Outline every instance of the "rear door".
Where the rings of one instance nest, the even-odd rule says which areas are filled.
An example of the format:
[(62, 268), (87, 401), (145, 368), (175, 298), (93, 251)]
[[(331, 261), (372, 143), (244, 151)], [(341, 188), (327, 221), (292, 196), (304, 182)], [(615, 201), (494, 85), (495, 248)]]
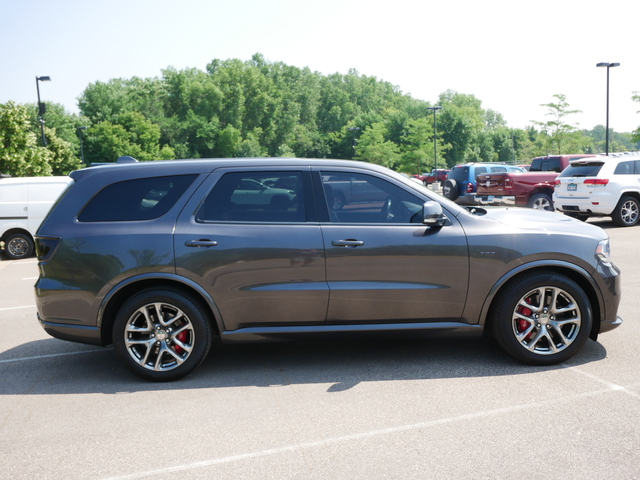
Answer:
[[(174, 237), (177, 273), (197, 283), (206, 289), (217, 305), (226, 329), (230, 331), (250, 326), (316, 324), (325, 322), (328, 300), (328, 288), (325, 277), (325, 257), (322, 236), (316, 212), (308, 167), (297, 169), (218, 169), (202, 185), (186, 206), (178, 220)], [(257, 197), (245, 188), (248, 183), (266, 185), (282, 185), (289, 188), (269, 188), (269, 200), (263, 194)]]
[[(321, 226), (325, 244), (327, 280), (330, 290), (329, 307), (327, 321), (332, 323), (377, 322), (460, 321), (467, 293), (469, 264), (466, 238), (457, 220), (451, 215), (446, 227), (432, 228), (422, 225), (421, 211), (424, 200), (390, 179), (363, 173), (350, 173), (354, 180), (366, 184), (371, 197), (347, 202), (340, 210), (330, 209), (331, 201), (320, 204)], [(338, 171), (319, 171), (314, 178), (317, 183), (326, 182), (315, 191), (324, 191), (329, 199), (333, 194), (331, 184), (325, 180), (345, 173)]]

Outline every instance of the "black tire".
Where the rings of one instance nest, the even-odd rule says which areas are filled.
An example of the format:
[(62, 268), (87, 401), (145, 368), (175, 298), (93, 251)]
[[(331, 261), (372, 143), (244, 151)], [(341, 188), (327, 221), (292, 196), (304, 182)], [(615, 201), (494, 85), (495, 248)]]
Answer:
[(640, 202), (635, 197), (627, 196), (623, 196), (620, 200), (616, 207), (612, 213), (612, 220), (617, 226), (628, 227), (636, 225), (640, 219)]
[[(211, 325), (208, 315), (195, 298), (178, 290), (169, 288), (150, 288), (140, 292), (129, 299), (118, 311), (113, 327), (113, 342), (116, 353), (125, 366), (133, 373), (145, 379), (158, 382), (176, 380), (189, 374), (201, 364), (209, 352), (212, 340)], [(158, 309), (162, 312), (162, 320), (157, 315)]]
[(14, 260), (26, 258), (32, 255), (34, 251), (34, 243), (29, 235), (21, 233), (16, 233), (6, 237), (4, 250), (8, 258)]
[(554, 208), (552, 198), (548, 195), (544, 193), (536, 193), (531, 196), (528, 203), (528, 207), (530, 208), (549, 211), (554, 211)]
[(447, 179), (443, 185), (443, 195), (450, 200), (454, 201), (458, 198), (459, 194), (458, 188), (457, 181), (453, 179)]
[[(513, 280), (500, 294), (491, 315), (493, 333), (497, 341), (506, 352), (521, 362), (534, 365), (552, 365), (569, 359), (583, 347), (589, 337), (593, 320), (592, 308), (588, 296), (576, 282), (563, 275), (547, 271), (521, 275)], [(555, 312), (556, 308), (562, 311)]]

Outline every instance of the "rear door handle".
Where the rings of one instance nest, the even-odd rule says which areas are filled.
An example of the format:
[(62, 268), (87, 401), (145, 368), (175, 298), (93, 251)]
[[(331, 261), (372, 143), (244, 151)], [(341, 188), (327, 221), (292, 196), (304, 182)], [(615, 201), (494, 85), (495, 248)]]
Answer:
[(350, 240), (336, 240), (332, 241), (332, 245), (335, 246), (352, 247), (363, 246), (365, 241), (361, 241), (349, 239)]
[(187, 241), (185, 242), (185, 246), (190, 247), (202, 247), (217, 246), (217, 241), (213, 241), (206, 239), (201, 239), (199, 240), (193, 240)]

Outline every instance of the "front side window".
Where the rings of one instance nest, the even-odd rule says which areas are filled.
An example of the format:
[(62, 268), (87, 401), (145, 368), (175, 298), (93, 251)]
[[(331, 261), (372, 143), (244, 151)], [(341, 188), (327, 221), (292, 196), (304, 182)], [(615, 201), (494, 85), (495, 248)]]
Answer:
[(198, 175), (181, 175), (175, 176), (145, 178), (114, 183), (101, 190), (83, 209), (77, 218), (81, 222), (136, 221), (155, 219), (165, 214), (175, 203), (195, 179)]
[(281, 223), (306, 221), (304, 186), (302, 172), (282, 172), (265, 171), (261, 172), (234, 172), (223, 175), (214, 187), (199, 210), (196, 216), (196, 221), (201, 222), (228, 221), (249, 222), (276, 222)]
[(332, 222), (341, 223), (422, 223), (421, 215), (423, 200), (411, 194), (398, 186), (374, 176), (361, 174), (333, 172), (322, 172), (322, 184)]

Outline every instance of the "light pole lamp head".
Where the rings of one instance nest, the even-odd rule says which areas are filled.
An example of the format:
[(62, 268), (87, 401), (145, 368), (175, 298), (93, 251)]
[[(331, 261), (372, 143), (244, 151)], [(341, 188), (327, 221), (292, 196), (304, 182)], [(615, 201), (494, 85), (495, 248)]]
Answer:
[(39, 76), (41, 77), (36, 77), (38, 81), (51, 81), (51, 80), (50, 76)]
[(612, 67), (616, 67), (620, 66), (620, 63), (615, 63), (601, 62), (597, 64), (596, 67), (605, 67), (609, 68)]

